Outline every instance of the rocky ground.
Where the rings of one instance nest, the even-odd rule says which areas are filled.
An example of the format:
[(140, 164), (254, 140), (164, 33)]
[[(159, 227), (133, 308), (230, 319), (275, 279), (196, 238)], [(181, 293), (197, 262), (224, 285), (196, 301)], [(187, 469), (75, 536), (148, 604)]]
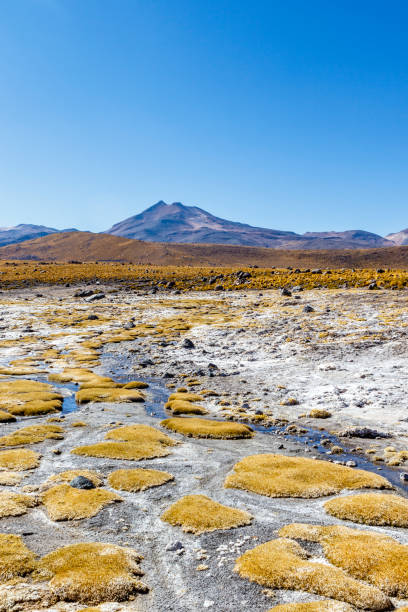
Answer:
[[(89, 285), (81, 287), (45, 287), (3, 292), (0, 296), (0, 364), (4, 369), (0, 380), (42, 380), (69, 367), (84, 367), (118, 381), (147, 380), (146, 403), (92, 403), (75, 405), (73, 384), (57, 384), (65, 397), (61, 424), (65, 438), (25, 446), (42, 454), (39, 468), (28, 471), (20, 484), (2, 490), (36, 494), (50, 475), (70, 469), (92, 469), (106, 477), (115, 469), (145, 467), (171, 472), (175, 481), (138, 493), (119, 492), (124, 501), (107, 506), (92, 518), (59, 522), (51, 521), (40, 504), (21, 516), (0, 518), (0, 533), (21, 534), (27, 547), (41, 557), (60, 547), (79, 542), (106, 542), (132, 547), (144, 557), (141, 565), (149, 592), (124, 603), (102, 604), (101, 610), (191, 611), (209, 609), (218, 612), (266, 611), (279, 603), (316, 600), (320, 597), (300, 591), (268, 589), (244, 579), (233, 571), (236, 559), (246, 550), (276, 537), (278, 528), (292, 522), (355, 525), (329, 516), (322, 507), (327, 498), (308, 499), (270, 498), (245, 491), (223, 488), (225, 477), (240, 458), (259, 453), (277, 453), (289, 456), (322, 458), (384, 474), (405, 495), (404, 468), (408, 439), (407, 372), (408, 296), (407, 291), (315, 290), (282, 295), (280, 291), (184, 293), (149, 293), (124, 291), (114, 286)], [(71, 455), (72, 448), (101, 441), (107, 430), (119, 424), (146, 424), (160, 428), (160, 419), (170, 415), (163, 407), (169, 393), (180, 386), (195, 392), (211, 390), (201, 401), (210, 418), (227, 419), (251, 424), (257, 430), (253, 439), (229, 440), (194, 439), (171, 433), (178, 443), (167, 457), (137, 462)], [(223, 504), (250, 512), (254, 518), (250, 526), (198, 535), (187, 533), (162, 521), (160, 516), (169, 505), (185, 494), (203, 494)], [(23, 585), (0, 586), (0, 610), (48, 609), (33, 593), (37, 587), (27, 581)], [(52, 414), (34, 417), (18, 417), (16, 422), (0, 424), (2, 436), (31, 424), (46, 424)], [(402, 528), (358, 526), (393, 536), (399, 543), (408, 544), (408, 532)], [(53, 610), (81, 610), (84, 604), (60, 602), (47, 607)], [(325, 419), (308, 416), (316, 409), (328, 412)], [(402, 598), (393, 601), (398, 608), (405, 602)]]

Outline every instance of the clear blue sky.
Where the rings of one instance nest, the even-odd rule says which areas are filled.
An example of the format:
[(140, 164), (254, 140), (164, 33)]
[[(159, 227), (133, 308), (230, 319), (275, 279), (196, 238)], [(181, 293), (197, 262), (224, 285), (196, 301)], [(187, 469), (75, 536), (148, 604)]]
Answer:
[(0, 227), (24, 222), (100, 231), (162, 199), (197, 205), (219, 216), (266, 227), (299, 231), (361, 228), (383, 234), (408, 227), (408, 1), (402, 0), (153, 0), (0, 0)]

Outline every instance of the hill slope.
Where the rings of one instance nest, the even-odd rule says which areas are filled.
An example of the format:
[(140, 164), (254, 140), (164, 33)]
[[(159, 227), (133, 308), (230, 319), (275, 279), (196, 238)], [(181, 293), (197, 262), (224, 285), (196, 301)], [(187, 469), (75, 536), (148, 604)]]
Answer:
[(404, 245), (408, 245), (408, 228), (397, 233), (389, 234), (386, 238), (399, 246)]
[(358, 250), (320, 250), (314, 251), (273, 249), (243, 246), (225, 245), (150, 243), (104, 234), (94, 234), (87, 232), (75, 232), (73, 233), (57, 233), (21, 243), (0, 248), (0, 259), (60, 261), (119, 261), (157, 265), (175, 265), (240, 266), (257, 265), (261, 267), (284, 267), (288, 266), (312, 268), (316, 267), (351, 268), (387, 267), (408, 269), (408, 247), (398, 247)]
[(161, 200), (143, 212), (114, 225), (106, 233), (123, 237), (156, 242), (164, 242), (242, 245), (289, 249), (318, 249), (361, 248), (383, 246), (392, 246), (391, 242), (376, 234), (359, 230), (354, 230), (343, 232), (323, 232), (315, 233), (311, 232), (301, 235), (288, 231), (282, 231), (251, 226), (246, 224), (229, 221), (215, 216), (195, 206), (186, 206), (180, 203), (167, 204)]

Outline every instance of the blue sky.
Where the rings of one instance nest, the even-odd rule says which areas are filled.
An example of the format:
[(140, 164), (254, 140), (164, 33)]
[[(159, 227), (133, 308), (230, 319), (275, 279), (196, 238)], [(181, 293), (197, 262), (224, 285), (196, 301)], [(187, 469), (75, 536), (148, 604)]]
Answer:
[(296, 231), (364, 229), (383, 234), (408, 227), (408, 45), (407, 41), (408, 3), (404, 0), (343, 0), (339, 2), (328, 0), (96, 0), (0, 0), (0, 226), (24, 222), (100, 231), (162, 199), (197, 205), (219, 216), (266, 227)]

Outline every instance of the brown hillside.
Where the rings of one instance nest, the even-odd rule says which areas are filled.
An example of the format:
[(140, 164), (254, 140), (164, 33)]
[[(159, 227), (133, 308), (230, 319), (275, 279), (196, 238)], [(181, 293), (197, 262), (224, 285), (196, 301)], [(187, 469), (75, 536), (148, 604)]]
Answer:
[(312, 268), (318, 267), (327, 268), (370, 268), (385, 267), (403, 269), (408, 269), (408, 246), (369, 249), (301, 251), (239, 246), (200, 244), (184, 244), (145, 242), (106, 234), (96, 234), (88, 232), (74, 232), (53, 234), (29, 241), (0, 248), (0, 259), (19, 260), (69, 261), (74, 260), (87, 262), (96, 261), (122, 261), (142, 264), (188, 266), (242, 266), (257, 265), (263, 267), (285, 267), (289, 266)]

